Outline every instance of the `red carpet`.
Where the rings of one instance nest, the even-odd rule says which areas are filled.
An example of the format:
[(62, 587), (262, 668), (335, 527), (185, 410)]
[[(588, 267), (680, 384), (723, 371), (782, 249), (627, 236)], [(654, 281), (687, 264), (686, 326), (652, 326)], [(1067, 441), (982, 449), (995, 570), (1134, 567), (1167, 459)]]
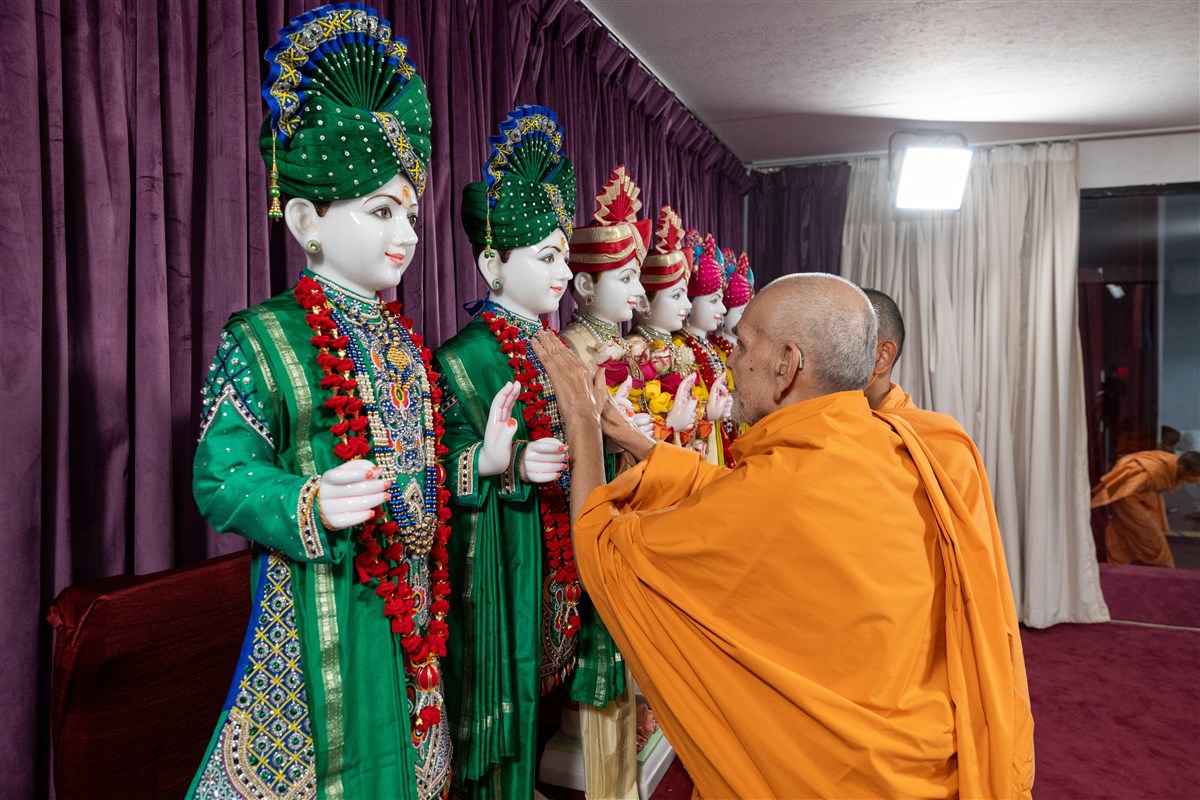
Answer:
[(1073, 799), (1200, 798), (1200, 771), (1196, 759), (1196, 743), (1200, 738), (1200, 701), (1197, 694), (1200, 675), (1200, 632), (1151, 628), (1111, 623), (1094, 625), (1062, 625), (1049, 629), (1023, 632), (1034, 719), (1037, 768), (1034, 795), (1039, 800)]
[(1112, 619), (1155, 623), (1175, 626), (1200, 628), (1200, 571), (1185, 569), (1168, 569), (1131, 565), (1099, 564), (1101, 585)]

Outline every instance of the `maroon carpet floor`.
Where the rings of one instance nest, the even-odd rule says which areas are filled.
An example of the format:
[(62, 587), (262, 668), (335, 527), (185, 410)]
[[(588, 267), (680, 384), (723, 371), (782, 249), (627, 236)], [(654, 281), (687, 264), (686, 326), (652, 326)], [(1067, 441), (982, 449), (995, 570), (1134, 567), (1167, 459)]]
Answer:
[(1185, 569), (1172, 570), (1152, 567), (1129, 565), (1100, 564), (1101, 586), (1113, 620), (1137, 621), (1185, 627), (1200, 628), (1200, 571)]

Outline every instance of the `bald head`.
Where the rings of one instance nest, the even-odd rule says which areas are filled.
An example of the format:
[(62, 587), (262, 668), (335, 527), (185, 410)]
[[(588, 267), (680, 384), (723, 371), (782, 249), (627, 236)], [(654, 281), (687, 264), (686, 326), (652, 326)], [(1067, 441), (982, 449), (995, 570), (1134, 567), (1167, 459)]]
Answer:
[(747, 308), (746, 315), (756, 312), (755, 327), (779, 344), (794, 342), (804, 354), (804, 368), (811, 371), (815, 387), (827, 393), (863, 389), (871, 379), (876, 355), (877, 319), (870, 302), (861, 290), (851, 282), (836, 276), (823, 273), (800, 273), (779, 278), (764, 287)]
[(895, 301), (888, 295), (878, 290), (864, 288), (863, 291), (872, 304), (878, 318), (878, 337), (879, 341), (888, 340), (895, 342), (896, 346), (896, 360), (902, 352), (905, 338), (905, 329), (902, 315)]
[(1180, 455), (1178, 462), (1178, 471), (1180, 476), (1186, 480), (1190, 480), (1194, 481), (1200, 477), (1200, 452), (1189, 451)]

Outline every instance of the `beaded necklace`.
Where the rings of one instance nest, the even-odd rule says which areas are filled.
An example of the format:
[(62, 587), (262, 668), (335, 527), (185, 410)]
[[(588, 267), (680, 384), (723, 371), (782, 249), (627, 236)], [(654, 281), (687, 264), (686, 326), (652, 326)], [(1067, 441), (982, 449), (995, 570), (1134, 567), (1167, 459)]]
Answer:
[[(374, 453), (387, 477), (398, 475), (397, 456), (384, 428), (363, 348), (348, 332), (356, 327), (370, 345), (372, 341), (385, 351), (384, 363), (376, 363), (377, 371), (404, 386), (416, 383), (421, 393), (423, 415), (424, 497), (421, 512), (415, 516), (403, 500), (379, 506), (369, 520), (357, 528), (355, 566), (359, 582), (375, 586), (375, 593), (383, 600), (383, 613), (406, 655), (405, 669), (420, 691), (413, 708), (411, 733), (414, 746), (419, 746), (428, 729), (442, 720), (441, 700), (433, 694), (440, 684), (439, 658), (446, 654), (450, 587), (448, 570), (449, 492), (444, 489), (445, 472), (436, 459), (448, 452), (440, 440), (444, 431), (437, 375), (430, 366), (432, 355), (419, 335), (411, 331), (411, 321), (401, 316), (399, 303), (385, 303), (378, 297), (373, 303), (326, 281), (303, 275), (293, 292), (314, 335), (309, 341), (318, 351), (317, 362), (324, 373), (319, 385), (331, 393), (324, 405), (338, 417), (329, 430), (338, 440), (333, 449), (337, 457), (346, 462)], [(417, 631), (418, 609), (422, 603), (409, 581), (410, 566), (406, 559), (428, 556), (431, 560), (429, 618), (424, 636)], [(419, 354), (424, 369), (416, 370), (413, 354)], [(336, 304), (324, 291), (331, 288)], [(368, 427), (373, 443), (367, 441)]]
[[(522, 388), (518, 398), (523, 404), (522, 413), (530, 439), (556, 438), (563, 442), (564, 431), (553, 387), (529, 341), (547, 324), (524, 318), (488, 300), (484, 305), (481, 318), (496, 338)], [(571, 539), (569, 510), (570, 472), (568, 468), (563, 470), (556, 481), (538, 484), (537, 489), (545, 555), (545, 575), (551, 582), (549, 595), (562, 603), (561, 613), (554, 613), (554, 623), (565, 638), (575, 637), (581, 625), (577, 606), (582, 592)], [(543, 694), (565, 679), (574, 669), (574, 657), (559, 672), (543, 679)]]
[[(718, 364), (723, 375), (726, 363), (720, 356), (714, 344), (706, 339), (698, 337), (685, 330), (683, 333), (684, 339), (691, 349), (706, 389), (710, 391), (717, 377)], [(722, 434), (720, 441), (726, 466), (734, 466), (731, 451), (732, 441), (737, 438), (736, 425), (729, 418), (723, 418), (719, 421)]]

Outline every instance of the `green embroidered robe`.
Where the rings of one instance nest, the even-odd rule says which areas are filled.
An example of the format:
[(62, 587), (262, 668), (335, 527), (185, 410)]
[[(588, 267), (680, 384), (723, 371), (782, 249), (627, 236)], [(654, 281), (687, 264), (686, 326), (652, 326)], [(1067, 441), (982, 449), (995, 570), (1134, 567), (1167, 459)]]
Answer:
[[(399, 798), (417, 800), (439, 795), (449, 778), (450, 740), (446, 722), (431, 727), (417, 750), (412, 742), (409, 704), (416, 693), (405, 675), (403, 650), (382, 613), (382, 599), (355, 577), (353, 529), (326, 532), (314, 507), (317, 476), (343, 462), (331, 452), (336, 441), (328, 429), (337, 419), (323, 404), (329, 391), (318, 388), (321, 376), (304, 313), (290, 290), (229, 318), (206, 383), (202, 433), (194, 464), (194, 496), (203, 515), (218, 531), (239, 533), (252, 541), (254, 606), (241, 659), (215, 734), (187, 797)], [(400, 451), (415, 444), (401, 434), (395, 437), (400, 471), (391, 492), (420, 483), (423, 460)], [(410, 559), (411, 582), (422, 596), (428, 597), (428, 559)], [(420, 396), (402, 405), (417, 416), (396, 430), (424, 430)], [(378, 369), (369, 367), (377, 395), (393, 386), (381, 383)], [(362, 330), (347, 332), (363, 342)], [(419, 629), (428, 618), (422, 610)]]
[[(455, 748), (455, 777), (473, 800), (526, 800), (534, 795), (538, 711), (543, 677), (554, 674), (552, 660), (566, 657), (564, 642), (545, 632), (544, 621), (549, 600), (543, 589), (543, 538), (536, 487), (519, 479), (515, 467), (529, 437), (519, 400), (512, 411), (517, 424), (513, 462), (502, 475), (482, 477), (478, 475), (478, 455), (492, 398), (515, 374), (487, 325), (477, 316), (434, 354), (443, 385), (447, 481), (454, 503), (450, 544), (452, 594), (451, 627), (445, 671), (448, 705)], [(572, 700), (603, 706), (625, 691), (624, 663), (586, 596), (579, 602), (581, 628), (574, 640), (576, 667), (568, 678)], [(518, 325), (525, 339), (540, 326), (527, 320)]]

